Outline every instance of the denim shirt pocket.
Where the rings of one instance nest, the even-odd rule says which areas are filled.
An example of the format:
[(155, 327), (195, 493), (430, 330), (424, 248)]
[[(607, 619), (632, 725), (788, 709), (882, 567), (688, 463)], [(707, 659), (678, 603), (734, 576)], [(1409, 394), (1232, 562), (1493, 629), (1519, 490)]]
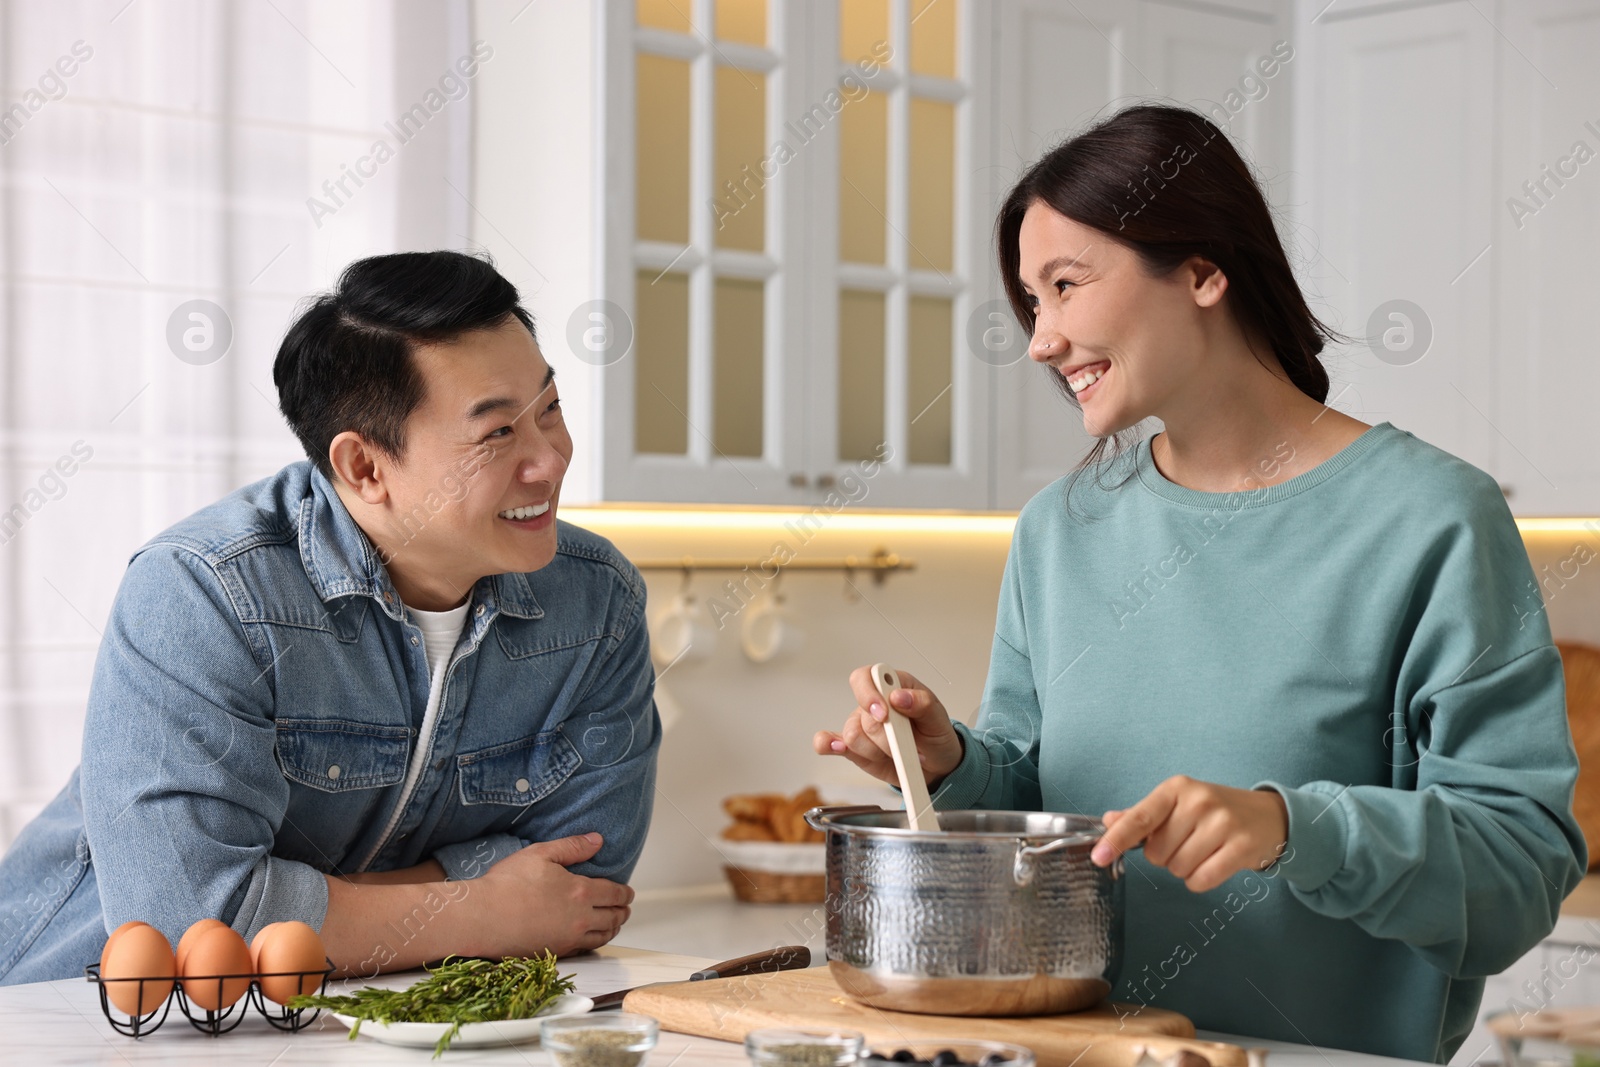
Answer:
[(334, 719), (279, 719), (276, 723), (276, 750), (284, 775), (293, 782), (328, 793), (387, 787), (400, 783), (405, 777), (411, 730), (405, 727), (387, 726)]
[(457, 756), (457, 767), (461, 802), (465, 805), (492, 804), (526, 806), (548, 796), (567, 780), (583, 760), (559, 729), (551, 729), (520, 740)]

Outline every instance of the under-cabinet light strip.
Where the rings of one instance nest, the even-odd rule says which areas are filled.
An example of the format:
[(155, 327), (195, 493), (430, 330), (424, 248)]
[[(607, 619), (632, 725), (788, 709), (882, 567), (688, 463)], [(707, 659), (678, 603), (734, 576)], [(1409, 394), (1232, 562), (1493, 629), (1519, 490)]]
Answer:
[[(778, 529), (802, 521), (811, 527), (820, 522), (823, 528), (851, 532), (888, 532), (1010, 535), (1017, 519), (1014, 512), (856, 511), (847, 505), (837, 510), (822, 505), (814, 508), (728, 508), (603, 505), (564, 508), (560, 516), (578, 525), (592, 525), (605, 528), (708, 529), (733, 531)], [(1522, 534), (1567, 534), (1600, 539), (1600, 517), (1520, 517), (1515, 520)]]

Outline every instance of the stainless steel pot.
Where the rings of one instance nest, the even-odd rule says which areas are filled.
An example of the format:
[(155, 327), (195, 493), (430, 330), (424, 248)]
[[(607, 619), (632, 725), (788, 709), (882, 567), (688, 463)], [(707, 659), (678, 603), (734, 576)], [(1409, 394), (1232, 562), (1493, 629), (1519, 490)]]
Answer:
[(1090, 862), (1089, 851), (1106, 829), (1097, 819), (1056, 813), (997, 811), (940, 811), (940, 832), (907, 830), (906, 813), (873, 807), (812, 808), (805, 819), (826, 834), (827, 956), (833, 977), (847, 994), (874, 1007), (942, 1015), (1032, 1015), (1073, 1011), (1092, 1005), (1111, 992), (1121, 964), (1123, 925), (1123, 861), (1101, 868)]

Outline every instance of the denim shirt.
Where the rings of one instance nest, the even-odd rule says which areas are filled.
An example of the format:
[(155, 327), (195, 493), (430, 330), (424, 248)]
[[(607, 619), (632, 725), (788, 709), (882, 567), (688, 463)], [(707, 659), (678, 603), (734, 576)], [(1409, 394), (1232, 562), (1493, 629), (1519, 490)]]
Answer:
[[(637, 570), (602, 537), (560, 522), (556, 557), (540, 571), (487, 576), (476, 583), (430, 737), (419, 737), (431, 680), (422, 637), (369, 542), (322, 474), (301, 461), (208, 507), (154, 538), (134, 555), (118, 592), (95, 666), (79, 770), (0, 861), (0, 984), (72, 978), (97, 959), (110, 930), (130, 919), (145, 920), (175, 940), (200, 917), (219, 917), (248, 939), (268, 923), (296, 918), (320, 929), (328, 903), (325, 875), (390, 870), (436, 858), (452, 880), (471, 879), (527, 844), (597, 830), (605, 845), (574, 872), (625, 882), (637, 860), (650, 819), (660, 732), (644, 616), (645, 590)], [(409, 759), (420, 744), (427, 758), (411, 796), (401, 797)], [(368, 970), (387, 962), (378, 945)]]

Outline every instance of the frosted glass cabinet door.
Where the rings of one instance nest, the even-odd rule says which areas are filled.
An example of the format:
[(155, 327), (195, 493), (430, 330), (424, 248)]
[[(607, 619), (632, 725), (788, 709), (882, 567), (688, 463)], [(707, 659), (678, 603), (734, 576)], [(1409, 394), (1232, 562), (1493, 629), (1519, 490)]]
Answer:
[(603, 398), (602, 499), (702, 503), (801, 503), (807, 498), (790, 483), (791, 471), (805, 464), (804, 366), (791, 354), (805, 352), (806, 327), (793, 268), (802, 214), (794, 183), (807, 164), (777, 152), (783, 117), (795, 108), (804, 82), (783, 75), (806, 54), (803, 9), (782, 0), (722, 0), (717, 4), (635, 0), (607, 0), (604, 38), (607, 206), (604, 243), (607, 300), (620, 308), (632, 344), (627, 354), (596, 366)]
[(998, 5), (986, 0), (723, 0), (715, 3), (607, 0), (605, 287), (636, 325), (635, 359), (600, 368), (605, 421), (602, 497), (609, 500), (818, 505), (846, 491), (851, 501), (878, 507), (982, 508), (992, 501), (987, 364), (970, 352), (970, 327), (994, 288), (990, 241), (994, 202), (992, 63)]
[(873, 507), (985, 508), (990, 496), (987, 368), (969, 352), (966, 325), (993, 285), (989, 233), (992, 222), (992, 44), (997, 5), (980, 0), (835, 0), (809, 5), (822, 62), (817, 65), (821, 87), (845, 101), (827, 136), (818, 139), (818, 211), (831, 225), (816, 228), (812, 275), (815, 358), (807, 363), (812, 487), (822, 490), (859, 481), (862, 471), (871, 471), (866, 498)]

